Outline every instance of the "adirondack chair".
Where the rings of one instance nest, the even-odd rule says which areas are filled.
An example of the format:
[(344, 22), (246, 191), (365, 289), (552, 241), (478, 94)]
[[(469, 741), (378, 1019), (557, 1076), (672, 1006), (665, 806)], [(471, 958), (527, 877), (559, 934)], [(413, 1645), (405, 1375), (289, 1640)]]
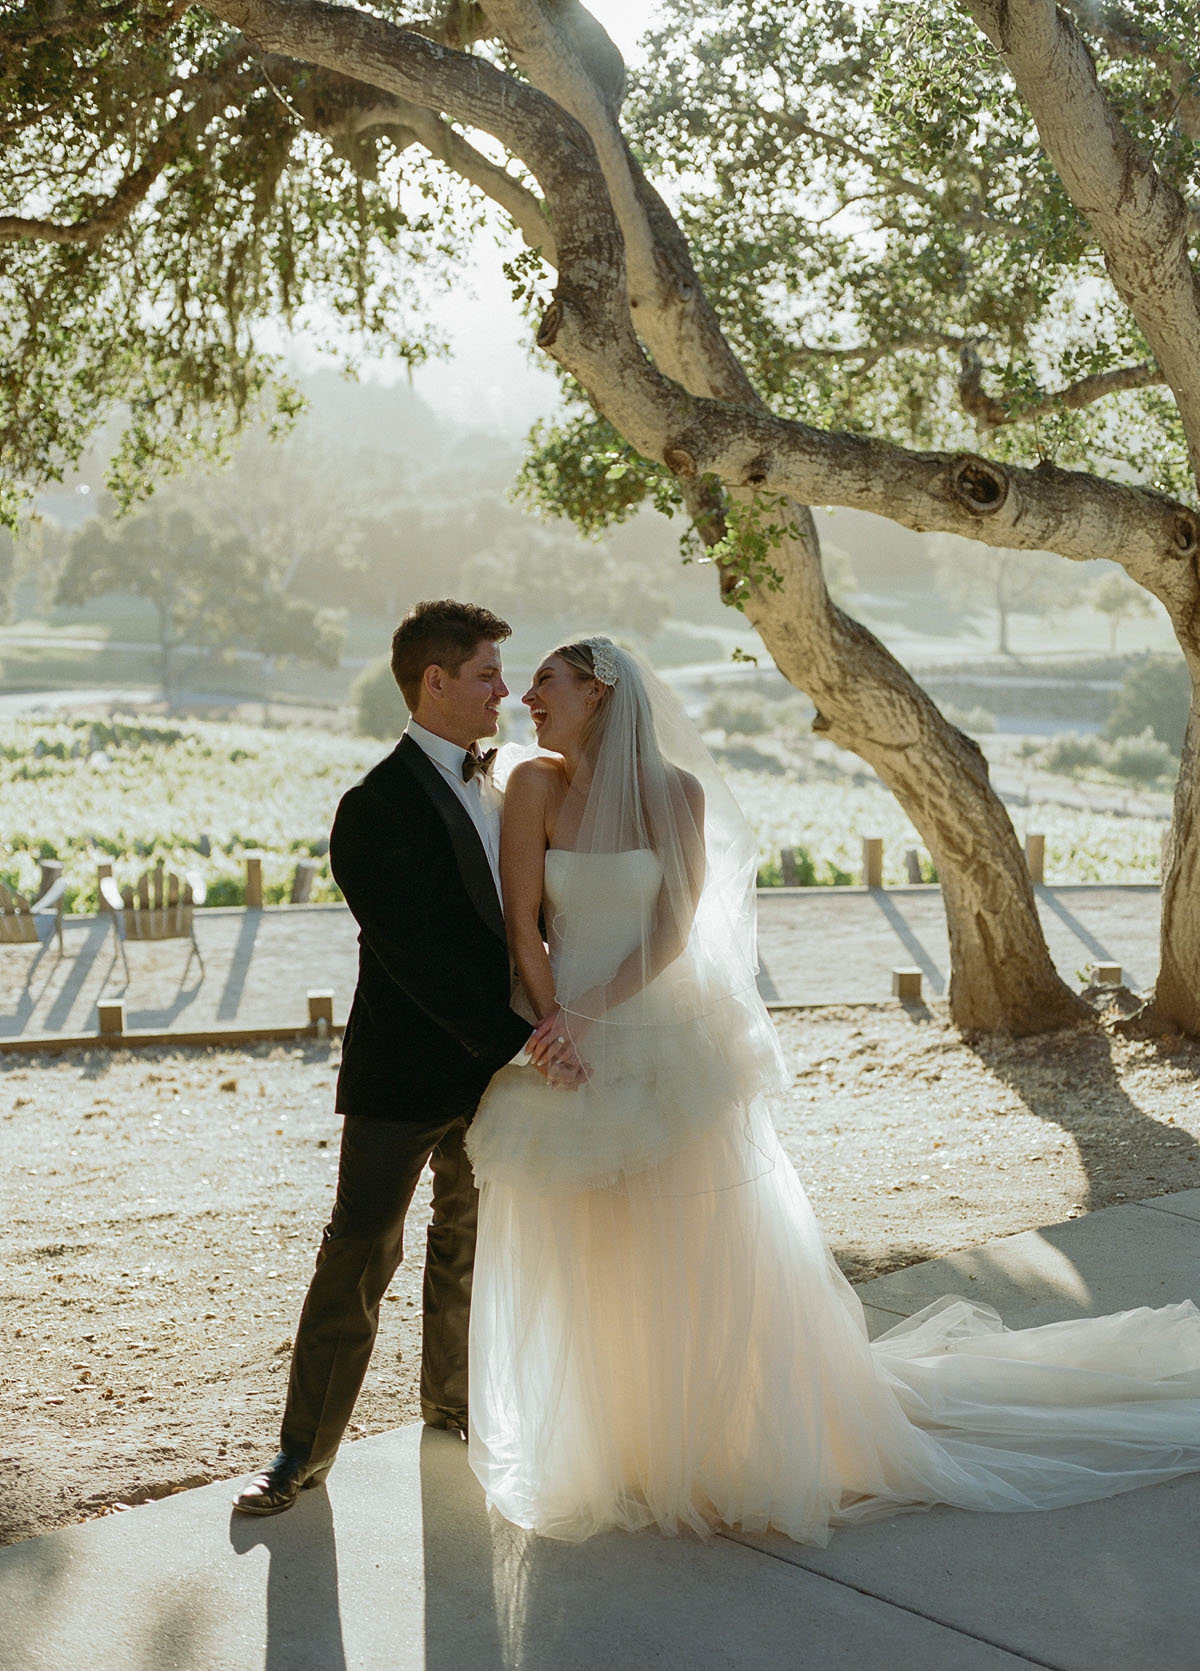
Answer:
[(175, 938), (189, 938), (203, 976), (204, 966), (194, 929), (193, 908), (203, 904), (206, 897), (206, 884), (198, 874), (189, 873), (182, 883), (174, 873), (166, 873), (164, 862), (159, 860), (153, 871), (144, 872), (136, 884), (119, 889), (112, 876), (101, 877), (99, 884), (101, 896), (113, 919), (114, 938), (128, 977), (129, 969), (125, 946), (128, 940), (159, 940)]
[(27, 943), (48, 942), (51, 931), (57, 934), (59, 956), (63, 955), (62, 915), (66, 881), (60, 876), (32, 904), (21, 894), (0, 884), (0, 943)]

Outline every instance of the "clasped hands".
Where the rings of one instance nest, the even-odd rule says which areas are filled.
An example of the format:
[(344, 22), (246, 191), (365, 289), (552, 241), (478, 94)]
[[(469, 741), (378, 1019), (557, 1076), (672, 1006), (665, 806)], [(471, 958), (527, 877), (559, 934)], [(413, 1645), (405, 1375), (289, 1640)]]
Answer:
[[(553, 1088), (574, 1091), (589, 1078), (589, 1069), (579, 1055), (575, 1044), (567, 1031), (566, 1018), (561, 1010), (555, 1009), (542, 1019), (528, 1040), (526, 1050), (530, 1062), (547, 1080)], [(577, 1033), (579, 1029), (579, 1019), (575, 1018), (572, 1023)]]

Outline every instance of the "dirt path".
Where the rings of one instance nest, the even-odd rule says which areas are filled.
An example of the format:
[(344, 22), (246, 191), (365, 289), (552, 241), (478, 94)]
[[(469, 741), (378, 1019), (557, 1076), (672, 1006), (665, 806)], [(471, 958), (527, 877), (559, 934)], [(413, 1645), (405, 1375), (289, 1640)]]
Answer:
[[(24, 1538), (86, 1516), (213, 1479), (244, 1474), (274, 1452), (291, 1336), (332, 1192), (340, 1124), (331, 1111), (337, 1047), (319, 1046), (0, 1058), (0, 1165), (6, 1233), (0, 1289), (0, 1399), (0, 1542)], [(830, 1009), (778, 1018), (795, 1077), (779, 1126), (840, 1261), (856, 1281), (960, 1247), (1116, 1203), (1200, 1186), (1200, 1047), (1135, 1043), (1092, 1031), (971, 1050), (936, 1012), (923, 1022), (887, 1008)], [(416, 1417), (419, 1252), (429, 1205), (422, 1191), (411, 1218), (410, 1255), (386, 1299), (381, 1336), (351, 1437), (383, 1430)]]

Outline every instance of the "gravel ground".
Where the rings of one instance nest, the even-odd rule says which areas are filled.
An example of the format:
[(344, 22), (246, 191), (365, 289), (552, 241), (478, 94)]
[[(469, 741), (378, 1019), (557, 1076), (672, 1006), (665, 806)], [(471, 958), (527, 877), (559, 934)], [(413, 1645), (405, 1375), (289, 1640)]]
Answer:
[[(0, 1057), (0, 1159), (6, 1232), (0, 1291), (0, 1388), (6, 1419), (0, 1438), (0, 1541), (11, 1541), (214, 1479), (246, 1474), (274, 1452), (291, 1338), (321, 1226), (331, 1205), (340, 1124), (331, 1109), (337, 1045)], [(856, 1281), (962, 1247), (1102, 1207), (1200, 1186), (1200, 1043), (1128, 1041), (1106, 1028), (968, 1047), (936, 1009), (917, 1017), (883, 1006), (782, 1013), (777, 1023), (796, 1076), (779, 1125), (841, 1264)], [(420, 1248), (429, 1199), (420, 1191), (411, 1217), (411, 1253), (388, 1294), (378, 1347), (350, 1437), (385, 1430), (417, 1416)]]

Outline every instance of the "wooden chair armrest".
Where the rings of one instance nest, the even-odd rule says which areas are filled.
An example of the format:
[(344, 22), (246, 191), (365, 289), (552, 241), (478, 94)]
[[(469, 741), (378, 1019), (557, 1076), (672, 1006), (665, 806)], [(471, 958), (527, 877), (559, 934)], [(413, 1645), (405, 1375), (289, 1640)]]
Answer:
[(66, 881), (61, 876), (38, 900), (34, 901), (30, 907), (31, 913), (49, 913), (54, 912), (61, 913), (63, 906), (63, 898), (66, 888)]
[(205, 902), (207, 894), (207, 889), (205, 881), (199, 873), (189, 872), (186, 876), (186, 880), (192, 891), (193, 901), (193, 906), (202, 906)]
[(124, 904), (119, 887), (112, 877), (103, 877), (99, 883), (100, 893), (105, 903), (114, 914), (121, 914), (124, 909)]

